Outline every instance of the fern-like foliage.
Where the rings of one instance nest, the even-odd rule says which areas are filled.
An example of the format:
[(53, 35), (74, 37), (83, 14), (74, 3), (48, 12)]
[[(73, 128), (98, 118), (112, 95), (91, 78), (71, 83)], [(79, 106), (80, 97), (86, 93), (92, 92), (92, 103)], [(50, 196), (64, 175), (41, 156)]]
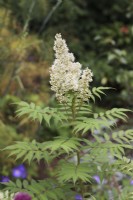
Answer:
[(28, 160), (29, 164), (34, 160), (37, 160), (38, 162), (42, 159), (43, 159), (48, 163), (55, 157), (60, 155), (63, 154), (68, 154), (76, 152), (80, 147), (81, 146), (80, 141), (82, 141), (78, 138), (74, 137), (70, 138), (56, 137), (54, 140), (46, 142), (40, 143), (36, 142), (35, 140), (31, 142), (17, 142), (14, 144), (9, 146), (4, 149), (5, 150), (11, 151), (12, 152), (8, 155), (11, 156), (16, 156), (16, 160), (23, 158), (23, 162)]
[(91, 176), (89, 174), (88, 167), (88, 163), (81, 163), (78, 165), (73, 164), (75, 163), (66, 162), (68, 163), (64, 162), (59, 166), (57, 174), (59, 182), (64, 183), (62, 182), (73, 181), (75, 185), (76, 181), (81, 180), (84, 182), (90, 182), (91, 178)]
[(80, 142), (81, 140), (75, 137), (68, 138), (60, 137), (56, 137), (55, 140), (46, 142), (44, 144), (43, 150), (50, 150), (50, 153), (54, 153), (56, 151), (69, 154), (69, 153), (73, 153), (74, 151), (78, 151), (79, 147), (81, 146)]
[(121, 131), (110, 133), (102, 133), (104, 134), (97, 136), (99, 135), (95, 136), (94, 134), (94, 136), (97, 142), (102, 142), (104, 141), (106, 143), (110, 141), (116, 142), (114, 143), (116, 144), (120, 144), (122, 147), (132, 149), (133, 147), (132, 148), (133, 134), (133, 130), (131, 129), (124, 131), (123, 130)]
[[(74, 130), (72, 130), (76, 133), (80, 131), (82, 131), (82, 135), (83, 135), (88, 131), (90, 130), (93, 134), (94, 130), (99, 130), (103, 128), (109, 128), (114, 125), (116, 124), (115, 119), (120, 119), (124, 121), (127, 119), (127, 115), (124, 113), (132, 110), (127, 109), (117, 108), (112, 108), (114, 109), (109, 110), (104, 113), (105, 112), (98, 113), (94, 113), (93, 118), (83, 117), (77, 117), (77, 120), (74, 125)], [(110, 123), (110, 121), (111, 119), (113, 123)]]
[(127, 114), (124, 113), (132, 110), (120, 108), (114, 108), (112, 109), (105, 112), (95, 113), (94, 112), (94, 117), (95, 119), (100, 118), (104, 120), (109, 120), (120, 119), (124, 121), (126, 121), (127, 117)]
[(16, 156), (16, 160), (22, 158), (23, 156), (23, 162), (26, 161), (28, 161), (30, 165), (31, 161), (36, 160), (39, 162), (42, 158), (43, 159), (47, 162), (48, 162), (53, 158), (48, 152), (44, 150), (41, 143), (37, 143), (35, 140), (31, 142), (16, 142), (16, 144), (11, 145), (5, 148), (4, 150), (8, 150), (12, 152), (8, 155), (10, 156), (14, 156), (14, 155)]
[(113, 89), (110, 87), (105, 87), (102, 86), (98, 87), (93, 87), (92, 89), (92, 93), (90, 97), (95, 103), (95, 97), (98, 97), (101, 101), (101, 95), (106, 95), (104, 91), (105, 90)]
[(119, 197), (117, 195), (116, 199), (117, 198), (120, 200), (132, 200), (133, 199), (133, 195), (132, 186), (127, 186), (125, 187), (124, 187)]
[[(35, 140), (31, 142), (18, 142), (5, 148), (4, 150), (12, 151), (8, 156), (16, 156), (16, 160), (22, 158), (23, 158), (23, 162), (27, 160), (30, 164), (34, 160), (39, 161), (43, 159), (49, 164), (55, 158), (60, 158), (61, 154), (64, 158), (63, 161), (58, 163), (55, 172), (56, 183), (52, 181), (33, 181), (29, 184), (26, 180), (22, 182), (18, 179), (16, 183), (10, 182), (8, 183), (6, 188), (12, 193), (20, 191), (26, 191), (31, 195), (33, 199), (40, 200), (55, 200), (57, 199), (62, 200), (71, 199), (70, 196), (64, 195), (64, 184), (70, 184), (78, 185), (82, 182), (84, 184), (91, 184), (92, 178), (95, 172), (104, 176), (104, 174), (113, 176), (117, 171), (130, 175), (133, 173), (133, 162), (125, 157), (125, 149), (133, 149), (132, 145), (133, 137), (133, 130), (112, 132), (112, 127), (116, 125), (116, 118), (126, 122), (128, 109), (114, 108), (105, 112), (95, 113), (93, 114), (88, 104), (82, 103), (78, 100), (72, 104), (73, 99), (69, 100), (66, 106), (62, 105), (56, 109), (47, 107), (42, 109), (42, 108), (32, 103), (30, 104), (23, 102), (18, 103), (19, 108), (17, 112), (18, 116), (27, 115), (32, 120), (37, 120), (41, 123), (44, 119), (49, 126), (52, 118), (57, 124), (64, 126), (69, 125), (73, 130), (73, 135), (70, 137), (57, 137), (50, 141), (46, 141), (42, 143), (36, 142)], [(93, 138), (93, 142), (82, 137), (89, 132)], [(99, 94), (103, 94), (102, 90), (103, 88), (93, 90), (94, 94), (99, 97)], [(73, 157), (78, 154), (77, 161), (73, 162)], [(95, 130), (101, 130), (99, 134), (95, 134)], [(69, 188), (68, 194), (70, 194), (73, 188)], [(80, 159), (82, 154), (82, 163)], [(89, 194), (87, 198), (88, 198), (92, 195)], [(110, 123), (111, 120), (114, 123)], [(121, 196), (121, 200), (124, 196)], [(108, 133), (105, 131), (109, 130)]]
[[(102, 137), (98, 135), (93, 135), (95, 139), (95, 143), (94, 141), (93, 143), (88, 140), (84, 139), (84, 143), (88, 144), (83, 147), (84, 149), (88, 148), (88, 153), (85, 157), (85, 161), (87, 159), (96, 163), (110, 162), (110, 155), (113, 159), (117, 159), (123, 166), (123, 156), (125, 156), (125, 149), (133, 149), (132, 143), (133, 137), (133, 130), (131, 129), (132, 130), (113, 132), (115, 133), (109, 134), (105, 133), (101, 136), (104, 136)], [(126, 168), (127, 166), (129, 167), (127, 171), (130, 171), (130, 165), (125, 163)], [(122, 167), (120, 171), (123, 172)], [(104, 157), (104, 160), (101, 159)], [(126, 160), (129, 161), (129, 159)], [(114, 163), (116, 163), (115, 161)], [(119, 164), (118, 165), (119, 167)]]
[[(88, 146), (89, 151), (89, 155), (95, 158), (98, 157), (99, 157), (100, 153), (104, 158), (105, 155), (105, 157), (109, 155), (109, 152), (112, 156), (116, 156), (119, 155), (117, 156), (121, 155), (120, 156), (124, 155), (124, 149), (122, 144), (116, 144), (110, 141), (106, 142), (100, 143), (100, 141), (92, 143), (91, 144), (91, 145), (84, 147), (87, 148)], [(129, 146), (130, 148), (132, 147), (130, 146)], [(101, 159), (101, 156), (100, 157)]]
[(64, 185), (58, 185), (56, 181), (49, 179), (37, 181), (33, 180), (32, 179), (30, 183), (26, 180), (22, 181), (18, 179), (17, 179), (16, 183), (15, 183), (11, 181), (9, 183), (5, 183), (6, 187), (7, 190), (13, 193), (20, 192), (27, 192), (31, 195), (33, 200), (68, 200), (66, 199), (70, 197), (65, 197), (67, 196), (67, 192), (68, 190), (71, 194), (69, 187)]
[(58, 122), (62, 122), (63, 120), (67, 120), (67, 119), (64, 114), (60, 112), (55, 108), (48, 108), (50, 107), (41, 108), (40, 106), (36, 106), (34, 103), (30, 103), (30, 104), (26, 102), (22, 101), (15, 104), (17, 104), (19, 108), (17, 111), (17, 116), (19, 116), (19, 117), (26, 114), (27, 116), (28, 114), (28, 118), (32, 120), (38, 120), (41, 124), (42, 120), (45, 120), (46, 121), (49, 126), (50, 124), (50, 120), (53, 118), (58, 124)]
[(133, 140), (133, 129), (131, 129), (124, 131), (122, 130), (117, 132), (113, 132), (111, 137), (112, 137), (113, 140), (122, 144), (124, 143), (131, 144)]
[(123, 156), (125, 157), (120, 157), (119, 160), (118, 160), (114, 163), (115, 167), (118, 167), (116, 168), (125, 174), (132, 176), (133, 172), (133, 161), (132, 160), (127, 158), (128, 157)]
[(98, 130), (102, 129), (103, 126), (107, 128), (111, 128), (109, 127), (111, 126), (109, 121), (105, 120), (90, 118), (84, 117), (79, 118), (74, 124), (74, 127), (73, 132), (75, 133), (82, 132), (82, 136), (83, 135), (90, 130), (93, 134), (94, 130)]

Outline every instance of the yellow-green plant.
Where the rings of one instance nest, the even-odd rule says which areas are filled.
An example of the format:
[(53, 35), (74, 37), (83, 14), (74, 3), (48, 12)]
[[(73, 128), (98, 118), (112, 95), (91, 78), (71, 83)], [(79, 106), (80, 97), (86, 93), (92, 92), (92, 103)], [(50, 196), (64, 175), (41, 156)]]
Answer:
[[(70, 132), (68, 137), (64, 136), (57, 137), (50, 141), (45, 141), (41, 143), (35, 140), (31, 142), (17, 142), (14, 144), (5, 148), (5, 150), (11, 150), (10, 156), (15, 155), (17, 160), (23, 158), (23, 162), (28, 161), (31, 165), (35, 160), (39, 161), (43, 159), (47, 164), (48, 169), (51, 170), (50, 163), (57, 158), (58, 162), (48, 179), (38, 181), (33, 179), (30, 183), (26, 181), (17, 180), (16, 183), (12, 182), (6, 183), (6, 190), (8, 190), (12, 193), (20, 192), (27, 192), (36, 200), (61, 200), (88, 199), (109, 199), (108, 194), (108, 190), (112, 190), (113, 199), (123, 200), (132, 198), (133, 196), (132, 192), (129, 192), (130, 188), (126, 190), (121, 189), (115, 177), (115, 173), (118, 172), (132, 176), (133, 166), (133, 161), (126, 157), (125, 150), (128, 149), (132, 149), (133, 130), (119, 131), (113, 132), (113, 128), (116, 124), (117, 118), (126, 122), (127, 116), (126, 112), (130, 112), (130, 110), (122, 108), (114, 108), (105, 112), (93, 113), (91, 109), (90, 102), (94, 102), (96, 97), (101, 98), (100, 95), (105, 94), (103, 90), (110, 89), (106, 87), (97, 87), (90, 89), (90, 84), (93, 75), (90, 69), (82, 70), (81, 64), (75, 61), (73, 54), (69, 52), (66, 42), (62, 38), (60, 34), (57, 33), (54, 47), (55, 53), (55, 60), (50, 70), (50, 77), (51, 89), (55, 91), (57, 100), (59, 104), (58, 108), (48, 107), (43, 108), (33, 103), (21, 102), (17, 103), (19, 107), (17, 111), (18, 116), (28, 115), (29, 119), (33, 120), (44, 121), (50, 126), (53, 121), (58, 127), (69, 127)], [(108, 187), (101, 195), (104, 193), (106, 197), (97, 196), (97, 193), (91, 188), (94, 185), (93, 178), (97, 174), (101, 180), (106, 180)], [(109, 186), (112, 179), (114, 183), (114, 186)], [(79, 194), (79, 198), (74, 195)]]

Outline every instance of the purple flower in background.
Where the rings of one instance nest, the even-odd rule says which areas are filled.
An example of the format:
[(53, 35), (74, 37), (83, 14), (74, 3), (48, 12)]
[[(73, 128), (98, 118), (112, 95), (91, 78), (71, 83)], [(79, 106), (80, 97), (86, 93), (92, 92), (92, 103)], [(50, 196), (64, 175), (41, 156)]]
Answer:
[(83, 200), (82, 196), (80, 194), (76, 194), (75, 196), (75, 200)]
[(100, 177), (98, 175), (94, 175), (93, 178), (99, 185), (101, 181), (100, 182)]
[(7, 176), (2, 176), (0, 182), (1, 182), (5, 183), (10, 181), (9, 177)]
[(133, 180), (131, 180), (130, 183), (130, 185), (133, 185)]
[(29, 194), (20, 192), (21, 193), (17, 193), (14, 198), (14, 200), (32, 200), (31, 196)]
[(16, 178), (26, 178), (27, 176), (27, 172), (25, 167), (22, 163), (21, 165), (19, 165), (13, 168), (12, 171), (12, 175)]

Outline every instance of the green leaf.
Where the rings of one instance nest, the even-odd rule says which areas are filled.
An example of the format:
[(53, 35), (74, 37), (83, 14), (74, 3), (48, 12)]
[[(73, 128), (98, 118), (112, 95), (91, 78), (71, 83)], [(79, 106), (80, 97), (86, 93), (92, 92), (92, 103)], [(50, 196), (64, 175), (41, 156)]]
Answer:
[(37, 141), (32, 141), (31, 143), (29, 142), (16, 142), (16, 144), (11, 145), (3, 149), (5, 150), (9, 150), (13, 151), (8, 155), (10, 156), (14, 155), (16, 156), (16, 160), (22, 158), (23, 156), (23, 161), (26, 161), (26, 159), (29, 163), (30, 165), (31, 161), (38, 159), (36, 160), (38, 161), (42, 159), (45, 159), (46, 162), (48, 162), (53, 158), (48, 151), (44, 148), (44, 144), (42, 142), (41, 144), (36, 142)]
[(15, 193), (20, 192), (20, 191), (29, 193), (32, 197), (32, 199), (39, 200), (46, 200), (44, 199), (50, 200), (48, 199), (55, 200), (62, 200), (66, 199), (64, 198), (67, 194), (69, 190), (70, 193), (70, 191), (69, 187), (65, 187), (62, 185), (60, 186), (57, 182), (57, 181), (51, 179), (47, 179), (39, 181), (32, 180), (31, 182), (25, 181), (27, 180), (22, 181), (18, 179), (16, 182), (16, 184), (10, 181), (11, 182), (6, 183), (6, 190), (10, 191), (10, 193)]
[(73, 132), (77, 133), (78, 132), (82, 131), (82, 135), (84, 135), (87, 131), (91, 130), (92, 134), (94, 131), (95, 130), (100, 130), (103, 126), (110, 129), (110, 125), (111, 126), (109, 122), (110, 121), (98, 119), (88, 118), (83, 117), (85, 118), (80, 118), (80, 121), (76, 121), (74, 124), (74, 127)]
[(101, 101), (101, 94), (106, 95), (103, 91), (105, 90), (114, 89), (109, 87), (103, 87), (101, 86), (99, 87), (95, 88), (97, 87), (92, 88), (92, 95), (90, 97), (95, 103), (95, 96), (99, 98)]
[(16, 185), (18, 188), (22, 188), (22, 184), (20, 180), (18, 179), (17, 178)]
[(43, 119), (44, 120), (45, 120), (48, 125), (50, 125), (50, 122), (52, 118), (58, 123), (63, 121), (64, 119), (66, 122), (67, 118), (67, 117), (57, 109), (55, 108), (50, 108), (48, 107), (42, 108), (39, 106), (37, 106), (33, 103), (27, 104), (29, 103), (23, 102), (17, 102), (19, 103), (15, 103), (17, 104), (19, 108), (16, 112), (18, 117), (20, 117), (26, 114), (27, 116), (28, 114), (28, 118), (32, 120), (38, 120), (41, 124)]
[(74, 183), (75, 185), (76, 181), (81, 180), (84, 182), (90, 182), (91, 176), (89, 174), (88, 168), (88, 164), (82, 163), (81, 163), (78, 165), (76, 165), (72, 163), (66, 163), (66, 162), (61, 165), (60, 166), (58, 170), (57, 176), (60, 182), (63, 183), (61, 182), (66, 182), (72, 180)]
[(66, 137), (56, 137), (55, 140), (47, 142), (44, 143), (44, 147), (43, 150), (48, 150), (48, 148), (51, 152), (52, 153), (58, 150), (59, 151), (61, 150), (65, 151), (61, 153), (65, 153), (64, 152), (68, 154), (72, 152), (77, 151), (81, 145), (80, 143), (80, 139), (79, 139), (75, 137), (68, 138)]

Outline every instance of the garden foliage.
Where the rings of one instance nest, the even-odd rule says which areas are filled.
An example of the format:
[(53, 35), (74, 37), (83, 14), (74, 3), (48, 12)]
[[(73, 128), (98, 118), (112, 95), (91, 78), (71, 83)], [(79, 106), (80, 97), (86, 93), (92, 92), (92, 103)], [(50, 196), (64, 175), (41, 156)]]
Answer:
[[(101, 96), (105, 94), (105, 90), (110, 89), (106, 87), (95, 87), (91, 89), (89, 85), (92, 80), (92, 72), (88, 69), (82, 70), (80, 63), (75, 62), (74, 56), (70, 53), (65, 41), (62, 39), (60, 34), (57, 34), (54, 47), (55, 53), (55, 60), (50, 71), (50, 81), (52, 88), (56, 93), (56, 97), (58, 101), (58, 105), (56, 108), (50, 107), (43, 108), (33, 103), (29, 103), (22, 101), (17, 103), (18, 107), (17, 114), (19, 117), (26, 116), (31, 120), (35, 121), (36, 119), (41, 124), (44, 120), (50, 127), (54, 122), (58, 128), (68, 127), (69, 132), (68, 136), (61, 136), (53, 138), (49, 141), (45, 141), (41, 143), (35, 140), (31, 142), (20, 141), (5, 148), (4, 150), (11, 151), (10, 156), (15, 155), (16, 159), (23, 159), (23, 162), (28, 161), (30, 165), (36, 161), (40, 162), (42, 160), (46, 161), (47, 170), (50, 170), (52, 161), (58, 160), (49, 178), (42, 180), (37, 180), (25, 181), (18, 180), (15, 182), (10, 181), (5, 184), (10, 193), (23, 192), (27, 192), (36, 200), (65, 200), (69, 199), (73, 200), (75, 195), (79, 194), (83, 200), (91, 200), (96, 199), (100, 200), (101, 192), (105, 199), (109, 199), (110, 191), (113, 199), (126, 200), (133, 198), (131, 187), (120, 188), (120, 187), (116, 179), (116, 173), (119, 172), (132, 176), (133, 170), (133, 161), (126, 156), (126, 151), (132, 149), (133, 131), (132, 129), (127, 130), (113, 131), (113, 129), (117, 124), (117, 120), (127, 121), (128, 118), (127, 113), (131, 110), (122, 108), (114, 108), (104, 112), (93, 112), (91, 104), (95, 103), (96, 98), (102, 98)], [(93, 179), (96, 175), (100, 177), (100, 188), (96, 191), (94, 186), (95, 184)], [(78, 72), (79, 77), (71, 76)], [(57, 78), (59, 75), (61, 78), (58, 83)], [(106, 188), (107, 189), (102, 190), (104, 183)], [(114, 185), (110, 185), (112, 181)]]
[[(17, 101), (20, 101), (22, 95), (27, 99), (28, 98), (38, 100), (37, 94), (33, 95), (33, 90), (38, 90), (42, 92), (38, 87), (42, 87), (37, 84), (39, 78), (41, 80), (40, 74), (45, 74), (48, 72), (44, 66), (42, 73), (42, 68), (37, 71), (40, 65), (42, 66), (46, 65), (45, 63), (40, 61), (36, 62), (36, 66), (34, 63), (36, 59), (35, 56), (33, 59), (33, 54), (39, 55), (40, 50), (41, 40), (34, 35), (26, 36), (26, 29), (24, 33), (21, 26), (20, 27), (15, 17), (13, 16), (9, 7), (3, 8), (0, 5), (0, 24), (1, 28), (0, 35), (1, 40), (0, 53), (1, 51), (0, 58), (0, 97), (1, 95), (0, 102), (0, 149), (13, 143), (13, 141), (23, 140), (24, 141), (30, 141), (30, 138), (34, 138), (35, 133), (38, 128), (36, 124), (31, 125), (34, 128), (28, 128), (26, 120), (20, 122), (15, 116), (16, 107), (14, 103)], [(2, 176), (11, 176), (11, 172), (12, 168), (18, 164), (11, 158), (7, 159), (8, 155), (6, 151), (0, 154), (0, 182)], [(44, 102), (46, 102), (48, 98), (47, 92), (43, 92), (42, 97)], [(34, 169), (30, 169), (29, 174), (35, 173), (35, 164), (33, 168)], [(43, 87), (43, 91), (46, 90), (47, 85), (46, 87)], [(29, 82), (25, 79), (28, 77)], [(28, 92), (24, 89), (27, 88)], [(33, 130), (31, 135), (30, 131)], [(31, 81), (34, 79), (36, 81)], [(29, 73), (26, 72), (29, 71)]]

